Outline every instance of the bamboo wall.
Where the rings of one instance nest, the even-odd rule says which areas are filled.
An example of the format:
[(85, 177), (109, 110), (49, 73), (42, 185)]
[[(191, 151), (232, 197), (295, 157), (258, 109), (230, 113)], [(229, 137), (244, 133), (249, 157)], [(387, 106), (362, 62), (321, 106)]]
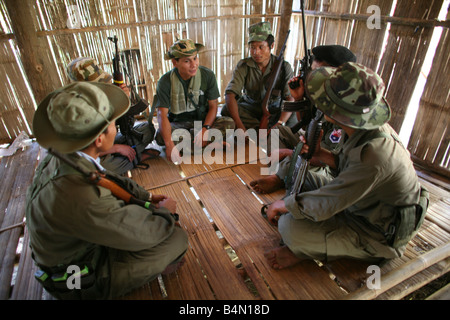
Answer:
[[(54, 0), (22, 0), (19, 8), (15, 0), (0, 0), (0, 69), (5, 85), (0, 88), (0, 141), (12, 141), (21, 130), (32, 135), (31, 123), (36, 105), (48, 92), (69, 82), (64, 67), (73, 59), (80, 56), (90, 56), (96, 59), (105, 71), (112, 73), (113, 43), (106, 38), (117, 34), (120, 49), (134, 56), (131, 72), (142, 96), (152, 102), (157, 80), (172, 67), (170, 61), (163, 60), (164, 54), (176, 38), (190, 38), (205, 45), (206, 49), (200, 56), (201, 64), (215, 71), (222, 96), (237, 62), (247, 55), (247, 29), (250, 24), (264, 20), (271, 22), (274, 33), (279, 39), (276, 44), (278, 49), (287, 29), (291, 30), (285, 56), (297, 72), (298, 62), (304, 55), (302, 28), (299, 0)], [(339, 44), (347, 46), (357, 55), (358, 61), (377, 71), (388, 85), (386, 95), (393, 111), (391, 125), (399, 132), (421, 68), (443, 0), (412, 1), (408, 0), (305, 0), (306, 26), (309, 48), (323, 44)], [(449, 108), (448, 95), (449, 84), (448, 61), (448, 22), (444, 30), (420, 104), (418, 115), (408, 147), (414, 158), (449, 177), (449, 161), (447, 124)], [(367, 8), (371, 5), (379, 6), (383, 20), (380, 29), (368, 29), (366, 21), (368, 17)], [(386, 42), (387, 21), (391, 21)], [(389, 16), (394, 3), (395, 9), (393, 16)], [(69, 15), (76, 18), (69, 21)]]

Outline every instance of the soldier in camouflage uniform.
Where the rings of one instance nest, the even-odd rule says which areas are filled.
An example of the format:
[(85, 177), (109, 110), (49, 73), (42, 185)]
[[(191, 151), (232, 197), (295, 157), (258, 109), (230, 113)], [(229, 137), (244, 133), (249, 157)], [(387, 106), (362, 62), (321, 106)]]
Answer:
[[(263, 113), (262, 108), (262, 102), (266, 94), (266, 86), (275, 63), (277, 57), (270, 52), (274, 46), (274, 38), (272, 34), (270, 23), (266, 22), (260, 22), (249, 27), (249, 37), (250, 57), (240, 60), (234, 70), (233, 75), (225, 91), (225, 96), (226, 104), (221, 111), (222, 115), (229, 116), (233, 118), (237, 128), (244, 130), (251, 128), (258, 129), (260, 124)], [(291, 65), (286, 61), (284, 61), (277, 82), (272, 93), (278, 97), (272, 98), (269, 102), (269, 112), (271, 113), (268, 126), (270, 128), (278, 124), (285, 124), (292, 127), (296, 122), (295, 114), (288, 112), (281, 112), (281, 100), (292, 100), (287, 83), (293, 76), (293, 71)]]
[[(151, 122), (137, 123), (133, 128), (137, 132), (142, 134), (142, 139), (137, 141), (134, 145), (129, 145), (124, 135), (120, 131), (117, 135), (112, 148), (100, 154), (101, 162), (102, 166), (109, 170), (121, 175), (134, 168), (134, 160), (137, 155), (136, 151), (139, 153), (141, 162), (158, 156), (160, 152), (155, 147), (147, 146), (153, 141), (155, 133), (155, 129)], [(99, 67), (97, 62), (93, 58), (87, 57), (80, 57), (73, 60), (68, 64), (66, 69), (68, 77), (75, 82), (80, 81), (84, 81), (104, 83), (112, 83), (113, 77)], [(121, 83), (120, 88), (129, 96), (130, 92), (125, 83)]]
[[(156, 90), (156, 95), (153, 107), (157, 108), (159, 128), (155, 138), (158, 144), (166, 147), (166, 158), (174, 162), (181, 162), (179, 143), (184, 139), (174, 134), (181, 131), (175, 129), (184, 129), (190, 131), (192, 143), (204, 148), (208, 143), (208, 129), (213, 128), (221, 131), (222, 141), (226, 145), (227, 135), (227, 129), (234, 129), (234, 123), (230, 117), (217, 117), (219, 92), (215, 75), (213, 71), (199, 64), (198, 53), (204, 46), (189, 39), (182, 39), (176, 41), (165, 55), (165, 59), (172, 61), (174, 68), (162, 76), (158, 82)], [(194, 129), (195, 122), (201, 122), (201, 129), (196, 133)], [(234, 130), (228, 130), (229, 134)]]
[[(312, 71), (307, 78), (306, 91), (319, 110), (323, 112), (327, 121), (339, 124), (345, 132), (343, 149), (336, 156), (318, 144), (310, 163), (314, 165), (326, 164), (338, 172), (335, 179), (308, 171), (301, 193), (290, 195), (270, 205), (267, 211), (267, 219), (278, 226), (284, 245), (266, 253), (266, 257), (273, 268), (279, 269), (293, 265), (305, 259), (331, 260), (343, 257), (355, 258), (374, 263), (387, 259), (399, 257), (404, 252), (406, 244), (419, 228), (427, 209), (426, 192), (420, 185), (408, 152), (401, 144), (396, 133), (387, 123), (390, 118), (391, 110), (383, 95), (384, 84), (380, 77), (370, 69), (355, 63), (345, 63), (340, 68), (323, 67)], [(278, 179), (278, 184), (282, 185), (283, 177), (276, 176), (270, 179)], [(302, 152), (306, 152), (309, 147), (305, 145)]]
[[(311, 70), (325, 66), (338, 67), (346, 62), (356, 62), (356, 56), (346, 47), (339, 45), (321, 45), (313, 48), (312, 51), (312, 57)], [(280, 139), (279, 144), (279, 150), (272, 150), (271, 155), (273, 158), (274, 152), (278, 152), (278, 157), (279, 161), (283, 160), (287, 155), (292, 155), (293, 150), (300, 140), (300, 135), (304, 133), (302, 129), (297, 132), (292, 132), (291, 128), (287, 126), (278, 126)], [(342, 146), (342, 130), (338, 125), (325, 122), (323, 123), (324, 135), (322, 142), (322, 147), (326, 148), (331, 151), (338, 152)], [(298, 77), (294, 77), (288, 82), (298, 81)], [(297, 118), (301, 119), (301, 115), (298, 112)], [(327, 170), (321, 170), (324, 174)], [(294, 99), (297, 97), (292, 93)], [(302, 95), (300, 99), (303, 99), (303, 93)]]

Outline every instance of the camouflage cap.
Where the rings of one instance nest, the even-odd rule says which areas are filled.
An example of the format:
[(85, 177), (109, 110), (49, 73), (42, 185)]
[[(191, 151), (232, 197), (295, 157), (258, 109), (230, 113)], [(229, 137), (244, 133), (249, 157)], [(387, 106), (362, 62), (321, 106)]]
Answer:
[(89, 145), (116, 119), (126, 113), (130, 106), (130, 102), (126, 94), (117, 86), (99, 82), (90, 82), (78, 81), (70, 84), (54, 91), (48, 95), (38, 106), (33, 119), (33, 132), (37, 141), (42, 147), (47, 148), (51, 147), (60, 152), (67, 153), (78, 151), (83, 149)]
[(180, 39), (175, 42), (170, 48), (168, 52), (164, 55), (165, 60), (169, 60), (175, 58), (179, 58), (186, 57), (194, 55), (200, 51), (204, 46), (203, 44), (197, 43), (189, 39)]
[(314, 70), (307, 76), (306, 84), (306, 90), (308, 95), (318, 108), (325, 114), (339, 123), (352, 128), (370, 130), (377, 128), (389, 121), (391, 114), (390, 108), (386, 100), (383, 95), (385, 87), (381, 78), (372, 70), (360, 64), (352, 62), (347, 62), (338, 68), (326, 67), (318, 68)]
[(69, 77), (72, 81), (83, 81), (98, 82), (111, 83), (112, 76), (100, 69), (97, 62), (93, 58), (87, 57), (80, 57), (75, 59), (69, 63), (66, 69), (67, 73)]
[(269, 22), (260, 22), (250, 26), (248, 29), (249, 34), (249, 38), (248, 43), (255, 41), (266, 41), (268, 36), (272, 35), (271, 26)]

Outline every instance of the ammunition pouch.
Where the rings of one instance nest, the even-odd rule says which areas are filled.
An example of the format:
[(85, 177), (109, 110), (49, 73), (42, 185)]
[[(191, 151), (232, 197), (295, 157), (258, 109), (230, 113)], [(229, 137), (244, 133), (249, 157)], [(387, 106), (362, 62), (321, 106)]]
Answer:
[(394, 248), (398, 248), (404, 246), (415, 236), (423, 222), (426, 214), (429, 202), (429, 195), (428, 190), (421, 186), (420, 198), (418, 204), (396, 208), (396, 217), (393, 223), (389, 227), (388, 233), (386, 235), (389, 244)]
[[(80, 264), (66, 265), (55, 267), (47, 267), (38, 265), (40, 269), (36, 271), (34, 275), (37, 281), (42, 284), (46, 291), (56, 298), (66, 300), (78, 300), (84, 297), (90, 298), (88, 294), (82, 294), (82, 291), (86, 291), (90, 289), (95, 289), (94, 285), (96, 280), (96, 277), (93, 269), (90, 263), (78, 263)], [(70, 266), (76, 266), (80, 271), (77, 273), (69, 274), (68, 271)], [(77, 278), (71, 281), (73, 277)]]

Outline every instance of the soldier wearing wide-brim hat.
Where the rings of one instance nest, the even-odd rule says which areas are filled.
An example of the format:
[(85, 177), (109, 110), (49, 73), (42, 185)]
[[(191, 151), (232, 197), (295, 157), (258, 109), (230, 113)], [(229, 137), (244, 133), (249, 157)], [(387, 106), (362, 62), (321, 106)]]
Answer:
[[(415, 235), (423, 220), (427, 207), (427, 192), (420, 185), (408, 151), (402, 145), (398, 136), (388, 123), (392, 112), (384, 96), (385, 87), (381, 78), (370, 69), (362, 65), (350, 62), (342, 65), (338, 68), (324, 67), (314, 70), (307, 76), (306, 85), (307, 93), (319, 110), (325, 114), (326, 120), (340, 125), (345, 132), (343, 149), (336, 155), (318, 145), (310, 163), (317, 165), (329, 165), (336, 173), (336, 178), (328, 177), (308, 171), (303, 188), (270, 205), (267, 211), (268, 220), (277, 225), (283, 241), (285, 245), (269, 251), (266, 256), (273, 268), (279, 269), (288, 267), (306, 259), (329, 261), (344, 257), (362, 260), (373, 263), (402, 256), (408, 241)], [(267, 178), (266, 182), (282, 185), (284, 176), (278, 175)], [(303, 146), (302, 152), (306, 152), (309, 146)]]
[[(128, 110), (130, 103), (125, 93), (117, 86), (99, 82), (76, 82), (51, 92), (38, 106), (33, 121), (33, 131), (37, 141), (43, 148), (50, 148), (62, 154), (75, 165), (70, 165), (49, 153), (40, 163), (27, 193), (26, 204), (26, 218), (33, 258), (39, 267), (38, 280), (50, 294), (59, 299), (103, 299), (117, 297), (145, 284), (165, 270), (172, 271), (187, 250), (187, 237), (183, 229), (177, 226), (173, 214), (176, 209), (176, 201), (163, 195), (153, 195), (130, 179), (104, 169), (99, 162), (99, 154), (112, 146), (116, 132), (115, 120)], [(82, 171), (103, 174), (130, 193), (133, 197), (149, 203), (148, 208), (126, 203), (123, 199), (116, 198), (110, 189), (100, 186), (80, 172), (78, 168)], [(79, 287), (68, 287), (64, 278), (73, 273), (69, 267), (77, 266), (82, 274)]]
[[(312, 55), (311, 70), (325, 66), (338, 67), (347, 62), (356, 62), (357, 58), (355, 54), (345, 46), (339, 45), (320, 45), (312, 48)], [(295, 147), (298, 143), (303, 130), (296, 132), (292, 132), (291, 128), (287, 126), (279, 126), (279, 143), (278, 158), (280, 161), (287, 156), (292, 154)], [(342, 130), (338, 125), (324, 122), (323, 127), (325, 133), (322, 140), (322, 146), (334, 152), (338, 152), (342, 146), (343, 142), (341, 138), (342, 136)], [(327, 168), (310, 168), (314, 170), (319, 171), (325, 174), (329, 174)], [(297, 112), (297, 118), (302, 119), (306, 113), (304, 110), (303, 113)], [(291, 82), (295, 82), (299, 81), (299, 76), (297, 76), (288, 81)], [(300, 100), (304, 97), (298, 98), (296, 92), (291, 91), (294, 98)], [(315, 109), (313, 107), (312, 112), (313, 113)], [(273, 153), (272, 157), (276, 156)]]
[[(224, 145), (226, 145), (225, 141), (230, 134), (228, 129), (234, 129), (234, 124), (231, 118), (225, 117), (217, 117), (219, 91), (215, 73), (210, 69), (200, 65), (198, 54), (205, 46), (190, 39), (178, 39), (164, 55), (165, 60), (171, 60), (173, 68), (167, 72), (158, 80), (153, 107), (157, 109), (159, 127), (155, 139), (160, 146), (165, 146), (166, 158), (175, 163), (182, 163), (181, 154), (186, 155), (192, 153), (195, 148), (200, 150), (208, 144), (208, 129), (216, 129), (221, 132)], [(195, 123), (201, 123), (200, 131), (194, 128)], [(178, 135), (188, 132), (190, 139)]]

